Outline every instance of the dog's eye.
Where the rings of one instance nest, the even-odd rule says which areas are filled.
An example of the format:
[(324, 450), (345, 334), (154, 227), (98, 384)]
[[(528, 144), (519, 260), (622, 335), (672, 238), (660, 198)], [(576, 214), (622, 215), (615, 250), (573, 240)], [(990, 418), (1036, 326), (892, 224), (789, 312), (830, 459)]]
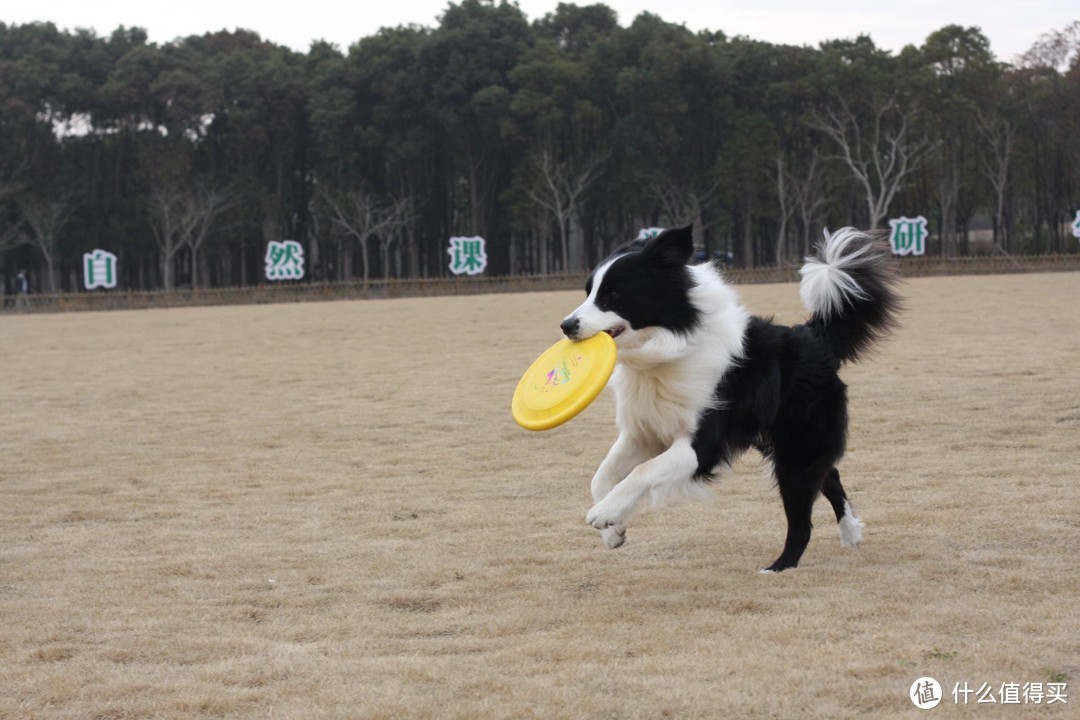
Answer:
[(608, 300), (618, 300), (621, 295), (619, 291), (615, 290), (607, 290), (606, 295)]

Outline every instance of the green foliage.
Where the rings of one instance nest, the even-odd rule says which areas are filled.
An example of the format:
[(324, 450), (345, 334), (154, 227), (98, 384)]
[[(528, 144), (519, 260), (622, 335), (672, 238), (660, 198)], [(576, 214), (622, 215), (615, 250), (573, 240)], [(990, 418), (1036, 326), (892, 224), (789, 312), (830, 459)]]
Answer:
[[(82, 253), (101, 246), (119, 254), (123, 286), (228, 284), (259, 283), (266, 242), (291, 238), (304, 244), (311, 279), (350, 278), (362, 273), (414, 276), (446, 275), (446, 238), (479, 233), (488, 239), (491, 272), (533, 272), (587, 267), (642, 227), (693, 221), (701, 252), (730, 252), (741, 265), (794, 262), (825, 225), (869, 224), (880, 211), (929, 217), (939, 253), (969, 253), (968, 225), (991, 218), (997, 245), (1007, 251), (1075, 251), (1066, 227), (1080, 201), (1080, 63), (1026, 61), (1015, 68), (998, 61), (979, 28), (950, 25), (894, 55), (864, 36), (799, 48), (687, 29), (649, 13), (620, 20), (608, 6), (563, 4), (532, 22), (508, 0), (462, 0), (450, 3), (436, 27), (388, 27), (343, 49), (321, 41), (299, 54), (242, 29), (152, 44), (143, 29), (120, 27), (105, 38), (88, 31), (63, 32), (51, 24), (0, 25), (0, 276), (9, 281), (20, 266), (42, 278), (48, 267), (59, 285), (73, 290)], [(235, 201), (218, 214), (204, 244), (165, 256), (153, 237), (152, 198), (171, 187), (228, 187)], [(899, 137), (909, 151), (929, 148), (875, 207), (857, 173), (843, 160), (845, 140), (885, 158)], [(364, 247), (342, 230), (320, 198), (344, 197), (361, 192), (392, 217)], [(27, 209), (45, 202), (65, 208), (47, 257), (27, 240)], [(832, 134), (823, 129), (829, 116), (839, 123)]]

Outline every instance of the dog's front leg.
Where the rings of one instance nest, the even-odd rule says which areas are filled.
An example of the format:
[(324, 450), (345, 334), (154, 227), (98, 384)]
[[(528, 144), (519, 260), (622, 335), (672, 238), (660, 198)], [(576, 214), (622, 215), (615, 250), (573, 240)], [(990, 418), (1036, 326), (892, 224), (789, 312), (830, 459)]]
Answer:
[(635, 467), (648, 460), (656, 454), (648, 445), (632, 437), (627, 433), (621, 433), (598, 468), (591, 481), (591, 492), (595, 503), (599, 502), (621, 481), (628, 476)]
[(588, 513), (587, 522), (599, 529), (621, 529), (623, 536), (634, 513), (647, 493), (662, 498), (687, 490), (694, 479), (698, 464), (697, 456), (688, 437), (678, 439), (663, 453), (636, 466), (623, 481), (614, 486)]
[[(654, 454), (646, 444), (633, 438), (626, 433), (621, 433), (594, 475), (591, 482), (591, 491), (594, 503), (598, 503), (611, 492), (613, 488), (625, 478), (638, 466), (651, 458)], [(610, 527), (601, 528), (602, 540), (607, 549), (615, 549), (625, 542), (626, 527), (615, 525)]]

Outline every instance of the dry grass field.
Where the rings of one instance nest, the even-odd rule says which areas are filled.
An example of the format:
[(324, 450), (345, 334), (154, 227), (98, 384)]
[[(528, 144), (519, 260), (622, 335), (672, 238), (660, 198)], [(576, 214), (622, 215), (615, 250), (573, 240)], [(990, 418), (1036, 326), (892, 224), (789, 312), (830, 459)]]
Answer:
[[(947, 697), (929, 717), (1076, 717), (1080, 701), (1080, 303), (1080, 274), (1061, 274), (909, 280), (904, 326), (870, 362), (844, 370), (852, 401), (852, 434), (840, 473), (866, 528), (861, 549), (842, 549), (826, 502), (815, 507), (816, 533), (799, 569), (775, 576), (757, 574), (781, 549), (785, 527), (778, 497), (751, 456), (716, 486), (714, 502), (642, 514), (620, 550), (607, 551), (586, 523), (589, 478), (613, 438), (613, 400), (608, 392), (569, 425), (539, 435), (517, 428), (509, 414), (510, 397), (521, 371), (558, 336), (558, 321), (580, 301), (579, 292), (0, 317), (0, 718), (883, 718), (923, 716), (908, 699), (908, 688), (922, 674), (938, 678)], [(955, 704), (954, 686), (1067, 682), (1068, 704)], [(796, 285), (743, 287), (748, 307), (790, 322), (801, 318)]]

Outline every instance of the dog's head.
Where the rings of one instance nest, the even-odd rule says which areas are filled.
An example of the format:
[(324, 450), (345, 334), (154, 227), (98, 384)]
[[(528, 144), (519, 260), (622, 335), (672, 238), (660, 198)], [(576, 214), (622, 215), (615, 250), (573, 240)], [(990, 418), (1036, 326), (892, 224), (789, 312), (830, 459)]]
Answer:
[(586, 283), (586, 301), (563, 320), (560, 328), (570, 340), (582, 340), (607, 331), (620, 347), (632, 347), (641, 341), (640, 334), (649, 328), (661, 328), (677, 333), (688, 333), (698, 322), (698, 311), (690, 301), (689, 292), (694, 283), (687, 265), (693, 253), (692, 227), (669, 229), (648, 240), (625, 243), (595, 269)]

